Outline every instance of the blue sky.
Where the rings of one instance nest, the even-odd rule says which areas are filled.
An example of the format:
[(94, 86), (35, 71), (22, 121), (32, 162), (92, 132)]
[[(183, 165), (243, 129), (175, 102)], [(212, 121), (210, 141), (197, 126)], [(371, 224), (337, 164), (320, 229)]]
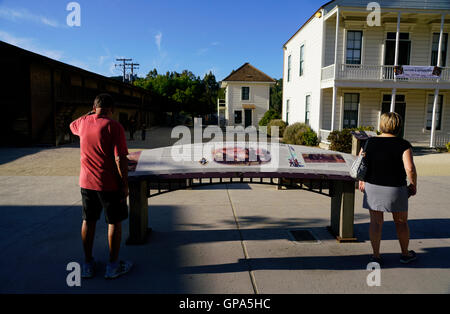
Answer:
[(4, 41), (52, 58), (107, 76), (120, 75), (119, 70), (114, 68), (115, 58), (128, 57), (141, 65), (138, 74), (144, 77), (151, 69), (156, 68), (158, 72), (190, 70), (197, 75), (202, 76), (211, 70), (219, 81), (244, 63), (249, 62), (274, 78), (281, 78), (283, 65), (282, 46), (315, 11), (327, 1), (285, 0), (276, 1), (256, 0), (230, 0), (226, 1), (208, 0), (128, 0), (77, 0), (81, 8), (81, 27), (69, 27), (66, 22), (67, 16), (70, 12), (65, 9), (70, 0), (0, 0), (0, 40)]

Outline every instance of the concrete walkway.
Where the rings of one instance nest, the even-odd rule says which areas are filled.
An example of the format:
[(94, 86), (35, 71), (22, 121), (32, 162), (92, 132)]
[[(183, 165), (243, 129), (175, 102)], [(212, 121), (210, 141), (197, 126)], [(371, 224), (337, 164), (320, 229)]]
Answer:
[[(399, 247), (391, 215), (386, 215), (381, 248), (385, 262), (381, 275), (381, 287), (367, 287), (366, 278), (369, 273), (366, 268), (371, 250), (368, 234), (369, 215), (362, 207), (362, 193), (356, 192), (355, 231), (359, 243), (338, 244), (328, 233), (330, 198), (309, 192), (292, 190), (279, 190), (271, 186), (241, 184), (216, 186), (169, 193), (150, 199), (149, 225), (154, 229), (147, 244), (140, 246), (122, 246), (121, 258), (133, 260), (136, 265), (130, 274), (113, 281), (103, 280), (108, 253), (106, 242), (106, 225), (103, 218), (98, 223), (94, 254), (99, 263), (97, 278), (82, 281), (82, 287), (67, 287), (66, 282), (68, 262), (82, 262), (82, 249), (80, 237), (81, 213), (81, 200), (77, 175), (63, 171), (62, 163), (77, 161), (78, 148), (65, 147), (66, 158), (59, 149), (37, 151), (32, 154), (23, 154), (23, 150), (1, 150), (0, 165), (0, 208), (2, 212), (0, 223), (0, 293), (247, 293), (450, 293), (450, 181), (441, 162), (440, 176), (419, 176), (419, 194), (410, 201), (411, 248), (417, 252), (419, 259), (414, 264), (406, 266), (399, 263)], [(318, 243), (300, 243), (294, 240), (288, 231), (307, 228), (318, 239)], [(123, 243), (128, 234), (128, 220), (124, 225)], [(446, 162), (449, 154), (437, 154)], [(54, 162), (52, 168), (48, 158)]]
[[(104, 281), (103, 274), (108, 254), (106, 244), (106, 226), (103, 219), (99, 222), (95, 247), (95, 256), (100, 263), (97, 277), (91, 280), (82, 280), (82, 288), (69, 288), (66, 284), (66, 265), (73, 261), (81, 262), (82, 250), (79, 234), (81, 205), (76, 177), (2, 177), (0, 185), (0, 206), (3, 218), (0, 223), (0, 248), (3, 257), (0, 261), (0, 292), (69, 293), (102, 293), (125, 292), (174, 293), (299, 293), (450, 293), (450, 214), (448, 208), (450, 185), (445, 177), (422, 177), (419, 195), (411, 201), (410, 219), (411, 235), (411, 247), (419, 254), (419, 260), (410, 266), (404, 266), (399, 263), (399, 247), (391, 217), (386, 216), (382, 247), (386, 263), (381, 274), (381, 287), (367, 287), (366, 280), (370, 244), (368, 240), (368, 213), (360, 207), (362, 194), (357, 193), (355, 228), (359, 243), (339, 244), (328, 234), (326, 227), (329, 222), (329, 198), (308, 192), (289, 190), (278, 191), (274, 187), (255, 185), (234, 185), (175, 192), (150, 199), (151, 208), (149, 220), (153, 231), (147, 244), (142, 246), (123, 246), (121, 257), (132, 260), (137, 264), (130, 274), (115, 281)], [(318, 239), (319, 243), (297, 243), (287, 232), (295, 229), (309, 229)], [(124, 237), (129, 233), (125, 222)]]

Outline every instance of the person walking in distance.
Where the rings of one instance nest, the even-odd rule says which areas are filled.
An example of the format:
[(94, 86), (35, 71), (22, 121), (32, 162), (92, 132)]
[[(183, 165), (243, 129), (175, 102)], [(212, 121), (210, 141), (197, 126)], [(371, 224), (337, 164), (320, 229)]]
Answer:
[[(408, 198), (417, 194), (417, 172), (414, 164), (411, 144), (398, 136), (402, 128), (402, 118), (398, 113), (390, 112), (382, 115), (380, 119), (380, 136), (368, 139), (365, 151), (361, 150), (360, 154), (366, 154), (367, 166), (367, 171), (364, 182), (359, 181), (359, 188), (364, 194), (363, 207), (370, 211), (370, 222), (369, 233), (373, 251), (372, 261), (381, 264), (380, 247), (384, 213), (392, 213), (401, 249), (400, 262), (406, 264), (416, 259), (416, 252), (408, 250), (410, 233), (408, 223)], [(408, 177), (410, 184), (406, 185)]]
[(141, 129), (141, 137), (142, 141), (145, 141), (146, 137), (146, 124), (142, 124)]
[(82, 278), (92, 278), (95, 274), (95, 261), (92, 254), (96, 225), (103, 208), (108, 228), (109, 261), (106, 267), (105, 278), (110, 279), (116, 278), (130, 271), (133, 263), (119, 260), (119, 254), (122, 230), (122, 221), (128, 218), (128, 210), (126, 200), (128, 193), (128, 162), (127, 158), (128, 152), (124, 129), (118, 122), (112, 119), (114, 104), (113, 98), (107, 94), (100, 94), (95, 99), (92, 111), (71, 123), (70, 128), (73, 134), (80, 137), (80, 144), (81, 166), (79, 183), (81, 188), (82, 202), (82, 223), (81, 234), (85, 258), (82, 268)]

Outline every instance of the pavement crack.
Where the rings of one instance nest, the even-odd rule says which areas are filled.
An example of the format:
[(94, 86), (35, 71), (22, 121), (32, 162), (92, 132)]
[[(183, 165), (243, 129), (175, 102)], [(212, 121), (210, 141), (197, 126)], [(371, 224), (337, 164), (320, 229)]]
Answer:
[(244, 241), (244, 239), (240, 226), (239, 221), (236, 210), (231, 198), (228, 187), (228, 184), (226, 184), (226, 189), (228, 197), (231, 207), (235, 222), (239, 234), (241, 246), (243, 251), (246, 262), (247, 262), (248, 270), (254, 293), (259, 294), (258, 288), (256, 283), (256, 279), (250, 263), (248, 251)]

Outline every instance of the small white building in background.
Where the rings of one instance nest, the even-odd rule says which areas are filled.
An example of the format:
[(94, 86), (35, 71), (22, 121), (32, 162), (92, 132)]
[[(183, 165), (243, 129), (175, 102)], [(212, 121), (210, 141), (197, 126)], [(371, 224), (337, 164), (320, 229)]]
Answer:
[[(450, 22), (450, 0), (413, 1), (409, 0), (381, 0), (376, 2), (381, 6), (379, 26), (368, 22), (368, 16), (373, 12), (366, 9), (369, 1), (347, 0), (336, 0), (329, 2), (320, 8), (283, 46), (284, 58), (283, 91), (283, 119), (290, 124), (297, 122), (306, 122), (317, 132), (322, 142), (326, 142), (330, 131), (363, 126), (371, 126), (378, 130), (380, 115), (385, 112), (396, 111), (404, 118), (404, 138), (417, 144), (435, 146), (450, 140), (450, 63), (449, 44)], [(415, 70), (438, 65), (443, 69), (439, 79), (431, 76), (398, 78), (394, 73), (395, 66), (413, 66)], [(372, 23), (377, 20), (369, 19)]]
[(221, 82), (221, 88), (225, 88), (225, 99), (218, 99), (218, 111), (219, 125), (223, 127), (226, 126), (242, 126), (245, 128), (249, 126), (253, 126), (257, 127), (265, 112), (269, 110), (270, 100), (270, 87), (276, 83), (275, 80), (246, 62), (238, 69), (234, 71)]

